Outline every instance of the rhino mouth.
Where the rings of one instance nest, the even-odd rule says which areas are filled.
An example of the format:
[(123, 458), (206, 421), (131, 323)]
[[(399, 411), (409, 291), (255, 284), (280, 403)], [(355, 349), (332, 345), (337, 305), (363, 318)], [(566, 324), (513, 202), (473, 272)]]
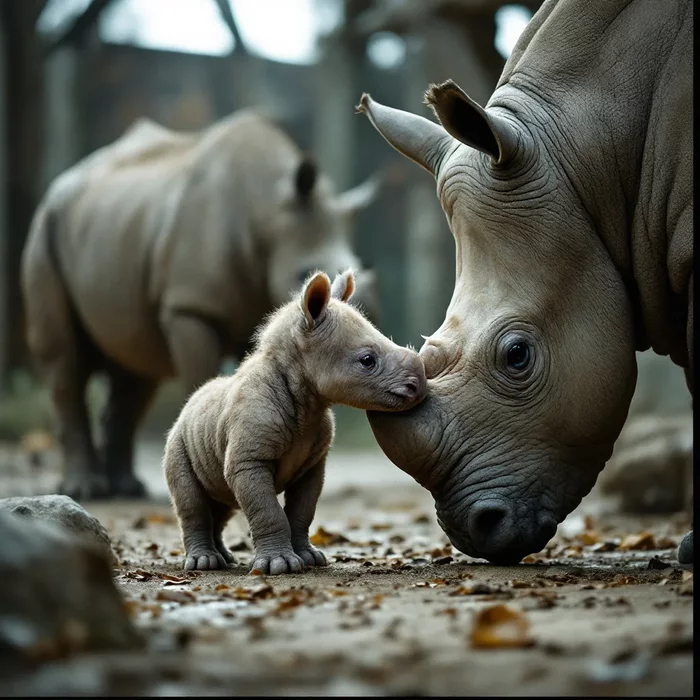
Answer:
[(438, 523), (447, 536), (451, 543), (457, 550), (470, 557), (487, 560), (491, 564), (501, 566), (510, 566), (518, 564), (526, 556), (542, 551), (556, 532), (557, 524), (553, 518), (546, 518), (544, 523), (533, 533), (516, 532), (512, 534), (508, 533), (501, 537), (499, 542), (485, 545), (477, 546), (472, 542), (469, 532), (461, 528), (450, 527), (438, 516)]

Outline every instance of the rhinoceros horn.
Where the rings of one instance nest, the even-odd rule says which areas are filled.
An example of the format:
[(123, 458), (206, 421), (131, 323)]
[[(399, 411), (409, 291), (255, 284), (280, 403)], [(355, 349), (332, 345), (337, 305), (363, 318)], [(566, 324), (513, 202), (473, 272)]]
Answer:
[(465, 94), (454, 81), (449, 80), (441, 84), (430, 86), (425, 95), (424, 102), (431, 106), (440, 122), (440, 126), (422, 117), (377, 103), (365, 92), (355, 111), (367, 114), (373, 125), (391, 146), (436, 176), (446, 159), (460, 143), (479, 150), (490, 156), (495, 165), (503, 165), (515, 151), (518, 140), (518, 133), (508, 120), (484, 109)]

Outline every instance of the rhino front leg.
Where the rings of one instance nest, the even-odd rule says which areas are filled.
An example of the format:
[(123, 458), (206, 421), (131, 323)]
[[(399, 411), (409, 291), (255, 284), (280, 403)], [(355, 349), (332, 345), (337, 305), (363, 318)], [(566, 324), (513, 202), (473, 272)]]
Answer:
[(162, 323), (177, 376), (181, 379), (188, 391), (192, 391), (205, 382), (218, 374), (223, 354), (219, 336), (211, 322), (197, 315), (181, 312), (168, 311), (163, 315)]
[(299, 480), (290, 485), (285, 492), (285, 510), (291, 531), (291, 540), (294, 551), (302, 558), (306, 566), (327, 566), (325, 555), (309, 543), (308, 531), (314, 517), (318, 500), (323, 487), (325, 472), (325, 461), (307, 470)]
[(109, 484), (111, 497), (144, 498), (147, 494), (144, 486), (134, 473), (134, 438), (139, 423), (143, 417), (157, 388), (157, 381), (137, 376), (119, 367), (112, 367), (109, 372), (110, 382), (110, 394), (103, 416), (104, 437), (103, 454), (103, 461)]
[(278, 501), (274, 481), (274, 464), (264, 461), (255, 461), (232, 463), (228, 457), (225, 472), (227, 481), (235, 497), (249, 524), (254, 548), (254, 560), (251, 570), (257, 569), (266, 574), (300, 573), (304, 568), (304, 562), (294, 550), (291, 540), (291, 531), (287, 516)]

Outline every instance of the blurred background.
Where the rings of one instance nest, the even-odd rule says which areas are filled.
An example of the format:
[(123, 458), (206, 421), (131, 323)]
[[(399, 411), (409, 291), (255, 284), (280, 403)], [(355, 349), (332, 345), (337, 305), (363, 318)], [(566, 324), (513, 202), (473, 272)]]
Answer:
[[(242, 107), (256, 106), (272, 116), (304, 150), (312, 153), (339, 190), (353, 186), (381, 168), (401, 161), (407, 176), (383, 191), (378, 201), (355, 220), (355, 248), (365, 264), (375, 267), (379, 276), (382, 331), (401, 344), (422, 345), (420, 334), (428, 335), (440, 325), (454, 285), (454, 245), (436, 197), (433, 178), (395, 153), (353, 109), (363, 90), (389, 105), (428, 115), (421, 98), (428, 84), (452, 78), (479, 103), (486, 104), (515, 41), (541, 2), (535, 0), (514, 4), (496, 0), (0, 0), (0, 439), (10, 443), (51, 429), (51, 409), (46, 390), (34, 370), (23, 339), (22, 305), (18, 287), (19, 261), (34, 208), (52, 179), (84, 156), (119, 137), (136, 119), (145, 116), (175, 130), (198, 130)], [(641, 358), (641, 380), (631, 414), (682, 416), (685, 441), (691, 406), (682, 373), (666, 359), (646, 353)], [(181, 406), (182, 390), (175, 381), (162, 388), (141, 434), (161, 440)], [(362, 411), (339, 410), (338, 446), (373, 447), (374, 443)], [(97, 409), (106, 393), (98, 378), (89, 386), (89, 403)], [(678, 426), (670, 431), (678, 445)], [(690, 452), (683, 441), (683, 460)]]
[[(0, 0), (0, 134), (0, 382), (0, 439), (17, 439), (29, 430), (50, 427), (50, 405), (27, 355), (22, 329), (22, 305), (18, 287), (19, 260), (33, 212), (51, 180), (81, 158), (119, 137), (138, 118), (146, 116), (174, 130), (198, 130), (242, 107), (262, 108), (306, 151), (310, 151), (341, 192), (397, 160), (408, 174), (400, 183), (386, 188), (377, 202), (355, 220), (355, 249), (365, 264), (375, 267), (379, 277), (382, 330), (400, 344), (422, 345), (420, 334), (429, 335), (442, 321), (454, 284), (454, 245), (436, 197), (433, 178), (397, 155), (353, 109), (364, 90), (387, 104), (429, 115), (421, 100), (428, 83), (453, 78), (480, 103), (487, 102), (513, 44), (540, 2), (513, 5), (491, 0)], [(145, 427), (160, 434), (169, 427), (180, 403), (177, 381), (162, 390)], [(370, 439), (362, 413), (341, 410), (340, 425), (352, 425)], [(89, 389), (91, 404), (100, 403), (105, 392), (98, 378)], [(349, 428), (338, 433), (355, 444), (358, 436)]]

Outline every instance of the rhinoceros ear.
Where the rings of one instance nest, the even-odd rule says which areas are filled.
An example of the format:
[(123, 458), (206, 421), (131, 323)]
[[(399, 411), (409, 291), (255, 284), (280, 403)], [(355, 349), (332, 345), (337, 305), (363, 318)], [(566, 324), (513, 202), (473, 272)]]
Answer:
[(301, 297), (301, 307), (303, 312), (309, 329), (313, 328), (324, 316), (329, 301), (331, 296), (331, 283), (329, 277), (323, 272), (317, 272), (305, 282)]
[(318, 169), (314, 159), (309, 156), (305, 156), (298, 165), (295, 177), (295, 188), (297, 195), (302, 201), (306, 201), (310, 196), (317, 179)]
[(454, 81), (449, 80), (437, 85), (431, 85), (425, 94), (424, 102), (431, 106), (444, 129), (457, 140), (490, 156), (496, 165), (501, 165), (514, 153), (517, 143), (517, 132), (507, 120), (497, 115), (487, 112), (467, 95)]
[(352, 269), (348, 269), (335, 277), (332, 285), (331, 296), (343, 302), (347, 302), (353, 295), (355, 288), (355, 281), (354, 274)]

